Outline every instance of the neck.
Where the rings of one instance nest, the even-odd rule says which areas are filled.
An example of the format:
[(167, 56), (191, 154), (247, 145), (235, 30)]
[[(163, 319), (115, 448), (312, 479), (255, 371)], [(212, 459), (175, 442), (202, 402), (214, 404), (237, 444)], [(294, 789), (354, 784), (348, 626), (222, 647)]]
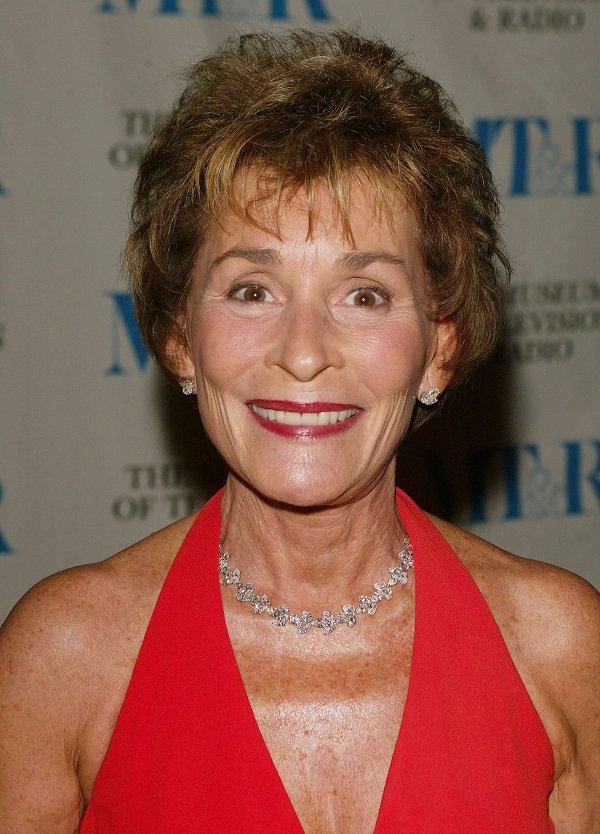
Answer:
[(222, 539), (231, 556), (232, 565), (239, 567), (244, 581), (253, 583), (257, 592), (268, 594), (276, 605), (284, 601), (289, 605), (317, 609), (349, 601), (361, 594), (367, 593), (374, 582), (385, 578), (388, 568), (401, 548), (405, 533), (396, 509), (394, 477), (394, 461), (371, 490), (354, 498), (328, 506), (301, 508), (273, 503), (254, 491), (234, 475), (229, 478), (222, 501)]

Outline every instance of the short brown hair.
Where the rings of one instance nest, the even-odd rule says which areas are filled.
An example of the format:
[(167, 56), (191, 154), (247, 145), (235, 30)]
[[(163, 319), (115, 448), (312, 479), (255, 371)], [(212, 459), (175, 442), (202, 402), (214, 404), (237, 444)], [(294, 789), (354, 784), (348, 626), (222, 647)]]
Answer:
[(168, 339), (178, 332), (196, 256), (209, 224), (235, 207), (234, 184), (239, 174), (253, 167), (268, 173), (274, 195), (305, 188), (309, 205), (316, 185), (324, 182), (332, 194), (346, 232), (350, 181), (358, 176), (368, 183), (380, 205), (394, 193), (403, 195), (416, 221), (418, 245), (425, 270), (432, 318), (453, 318), (457, 327), (457, 349), (447, 362), (455, 383), (464, 380), (493, 350), (501, 334), (504, 302), (503, 277), (510, 269), (498, 232), (499, 200), (483, 153), (440, 86), (406, 62), (404, 56), (383, 41), (348, 31), (321, 33), (297, 31), (282, 37), (264, 33), (229, 39), (218, 51), (190, 67), (187, 86), (174, 110), (153, 137), (142, 160), (135, 187), (131, 233), (124, 253), (141, 332), (160, 365), (172, 375), (167, 349)]

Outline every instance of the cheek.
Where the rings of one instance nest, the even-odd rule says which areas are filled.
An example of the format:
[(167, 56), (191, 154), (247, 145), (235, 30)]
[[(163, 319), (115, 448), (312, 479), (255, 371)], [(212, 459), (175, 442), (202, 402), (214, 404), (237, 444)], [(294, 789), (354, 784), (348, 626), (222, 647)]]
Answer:
[(374, 393), (404, 393), (409, 388), (416, 387), (420, 382), (426, 362), (427, 354), (427, 339), (421, 322), (416, 319), (403, 322), (401, 326), (383, 327), (356, 341), (353, 348), (355, 365), (361, 369), (361, 374)]
[(206, 309), (195, 316), (193, 323), (193, 355), (197, 376), (217, 386), (236, 379), (261, 351), (261, 342), (257, 328), (242, 328), (236, 318), (220, 310)]

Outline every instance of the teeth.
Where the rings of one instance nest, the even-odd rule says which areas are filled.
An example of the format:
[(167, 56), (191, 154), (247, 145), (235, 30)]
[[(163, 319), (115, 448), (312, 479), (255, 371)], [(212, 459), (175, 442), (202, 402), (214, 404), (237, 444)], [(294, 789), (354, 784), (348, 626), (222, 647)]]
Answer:
[(263, 408), (251, 403), (250, 408), (257, 414), (263, 418), (275, 422), (286, 425), (299, 426), (321, 426), (330, 425), (347, 420), (359, 411), (357, 408), (351, 408), (338, 411), (306, 412), (284, 411)]

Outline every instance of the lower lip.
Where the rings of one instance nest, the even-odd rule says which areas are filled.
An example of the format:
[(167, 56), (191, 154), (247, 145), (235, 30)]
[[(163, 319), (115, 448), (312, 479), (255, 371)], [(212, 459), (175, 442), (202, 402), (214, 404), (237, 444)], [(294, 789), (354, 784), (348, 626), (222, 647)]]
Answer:
[(305, 425), (301, 426), (289, 425), (266, 419), (255, 412), (252, 408), (248, 407), (253, 418), (264, 428), (272, 433), (285, 437), (296, 438), (320, 438), (343, 433), (353, 426), (362, 413), (362, 410), (358, 412), (344, 421), (321, 426), (315, 425)]

